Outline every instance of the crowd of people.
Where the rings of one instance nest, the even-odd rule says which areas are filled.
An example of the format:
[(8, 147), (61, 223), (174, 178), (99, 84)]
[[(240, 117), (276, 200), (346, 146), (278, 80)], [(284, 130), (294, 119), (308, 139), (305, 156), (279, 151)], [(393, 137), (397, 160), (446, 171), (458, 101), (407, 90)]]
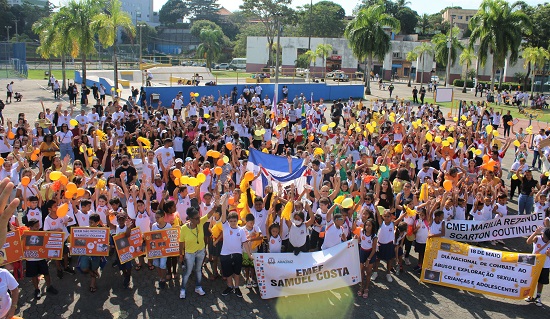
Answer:
[[(11, 206), (20, 204), (20, 213), (8, 223), (11, 230), (24, 226), (36, 230), (69, 232), (70, 227), (109, 227), (112, 235), (127, 234), (136, 226), (142, 232), (180, 227), (180, 256), (146, 260), (142, 257), (123, 264), (111, 245), (112, 260), (122, 275), (122, 286), (131, 287), (132, 273), (145, 267), (156, 271), (159, 289), (165, 289), (168, 281), (179, 281), (184, 261), (179, 298), (186, 299), (189, 277), (194, 274), (194, 293), (205, 295), (201, 279), (224, 280), (228, 286), (221, 294), (242, 297), (241, 287), (252, 288), (257, 286), (252, 259), (256, 252), (300, 254), (330, 248), (352, 237), (359, 240), (361, 265), (363, 276), (357, 295), (367, 299), (372, 281), (382, 281), (379, 271), (385, 263), (383, 278), (388, 282), (404, 271), (417, 272), (421, 270), (426, 243), (430, 238), (444, 235), (444, 222), (453, 219), (487, 220), (508, 215), (507, 201), (519, 190), (519, 214), (543, 213), (546, 217), (543, 227), (550, 227), (550, 211), (547, 199), (550, 182), (544, 173), (537, 182), (531, 173), (547, 160), (550, 149), (544, 141), (550, 132), (543, 129), (534, 137), (532, 166), (526, 164), (532, 127), (515, 129), (511, 114), (503, 116), (488, 105), (463, 102), (461, 114), (449, 121), (437, 106), (427, 104), (413, 105), (402, 100), (369, 102), (358, 100), (313, 101), (298, 93), (291, 101), (288, 87), (283, 97), (273, 103), (258, 85), (241, 94), (235, 90), (219, 97), (177, 94), (168, 107), (149, 107), (146, 99), (122, 103), (118, 98), (107, 103), (98, 97), (98, 105), (76, 112), (74, 99), (68, 107), (59, 103), (54, 111), (44, 108), (35, 120), (24, 114), (0, 127), (1, 189), (10, 181), (17, 186), (11, 192)], [(307, 168), (307, 184), (302, 187), (273, 183), (260, 190), (253, 186), (263, 171), (249, 171), (248, 154), (252, 149), (287, 158), (299, 158)], [(75, 274), (74, 265), (89, 277), (89, 292), (95, 292), (102, 273), (100, 257), (82, 256), (69, 262), (67, 242), (61, 260), (55, 260), (56, 275), (61, 279), (65, 273)], [(35, 288), (34, 298), (41, 299), (40, 277), (46, 281), (46, 293), (58, 293), (51, 283), (47, 259), (8, 264), (16, 279), (30, 278)], [(517, 161), (504, 177), (501, 161), (513, 145)], [(540, 228), (529, 240), (529, 244), (550, 239), (550, 229)], [(528, 300), (541, 305), (540, 294), (543, 284), (548, 284), (548, 260), (537, 293)], [(17, 281), (3, 278), (16, 303)], [(68, 190), (68, 182), (86, 190), (80, 195)], [(69, 206), (66, 216), (58, 217), (58, 207), (65, 204)], [(0, 195), (0, 206), (5, 207), (8, 199)], [(8, 270), (0, 270), (0, 276), (8, 276)], [(499, 136), (499, 128), (505, 128), (504, 136)], [(414, 260), (411, 254), (413, 247), (418, 257)]]

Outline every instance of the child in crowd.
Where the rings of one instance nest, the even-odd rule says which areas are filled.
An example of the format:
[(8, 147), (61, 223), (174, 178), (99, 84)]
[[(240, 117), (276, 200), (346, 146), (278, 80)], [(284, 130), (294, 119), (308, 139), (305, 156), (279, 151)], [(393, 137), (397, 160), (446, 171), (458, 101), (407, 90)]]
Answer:
[(545, 228), (540, 225), (534, 233), (527, 239), (527, 244), (533, 245), (533, 254), (539, 254), (546, 255), (546, 259), (541, 272), (538, 279), (536, 294), (534, 297), (530, 296), (524, 300), (528, 302), (534, 302), (537, 306), (542, 307), (541, 295), (543, 288), (543, 286), (549, 284), (550, 262), (550, 228)]
[[(42, 259), (26, 258), (26, 277), (31, 278), (35, 290), (34, 293), (34, 299), (39, 300), (42, 295), (41, 291), (39, 287), (40, 276), (43, 276), (46, 284), (46, 292), (54, 295), (58, 294), (58, 290), (52, 286), (51, 281), (51, 277), (49, 273), (48, 264), (47, 259)], [(31, 218), (27, 224), (31, 231), (40, 231), (40, 223), (38, 219)]]
[[(83, 273), (90, 274), (91, 279), (90, 284), (89, 291), (93, 293), (97, 291), (96, 281), (99, 276), (99, 270), (101, 257), (97, 256), (86, 256), (84, 255), (79, 257), (78, 263), (80, 268)], [(89, 216), (88, 222), (88, 226), (80, 226), (83, 227), (101, 227), (101, 220), (98, 214), (94, 213)], [(92, 203), (88, 201), (88, 205)]]

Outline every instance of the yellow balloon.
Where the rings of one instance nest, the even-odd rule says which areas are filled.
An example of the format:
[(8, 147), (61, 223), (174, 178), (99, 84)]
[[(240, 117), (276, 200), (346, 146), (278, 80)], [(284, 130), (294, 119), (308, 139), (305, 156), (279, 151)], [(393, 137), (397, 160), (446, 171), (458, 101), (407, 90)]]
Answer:
[(188, 179), (188, 185), (192, 186), (193, 187), (197, 187), (200, 183), (196, 178), (192, 177)]
[(339, 196), (334, 199), (334, 203), (341, 204), (345, 197), (344, 195), (341, 195)]
[(378, 170), (379, 166), (377, 164), (373, 164), (373, 167), (372, 165), (371, 170), (375, 171)]
[(519, 140), (516, 139), (513, 143), (514, 146), (518, 147), (522, 144), (519, 142)]
[(356, 127), (355, 130), (356, 132), (360, 133), (361, 132), (361, 128), (360, 127)]
[(377, 125), (378, 124), (374, 121), (373, 121), (370, 123), (372, 127), (376, 127)]
[(206, 119), (210, 119), (208, 118), (212, 117), (208, 114), (204, 114), (204, 118)]
[(467, 127), (473, 126), (471, 125), (473, 124), (472, 121), (467, 121), (466, 124)]
[(546, 172), (543, 174), (547, 177), (550, 176), (550, 172), (546, 171), (548, 172)]
[(445, 131), (446, 130), (446, 126), (444, 125), (440, 125), (439, 128), (440, 131)]
[(73, 127), (78, 125), (80, 123), (75, 119), (71, 119), (69, 123), (72, 127), (73, 125)]
[(433, 140), (433, 135), (429, 132), (427, 132), (425, 136), (427, 141), (430, 142), (434, 141)]
[(435, 142), (439, 144), (440, 143), (442, 142), (442, 138), (440, 136), (436, 136), (434, 140)]
[(486, 129), (487, 134), (489, 134), (493, 131), (493, 127), (492, 125), (488, 125), (487, 124)]
[(336, 124), (335, 122), (331, 122), (330, 124), (329, 122), (329, 127), (332, 128), (333, 128), (337, 125)]
[(52, 171), (49, 176), (52, 181), (57, 181), (62, 175), (62, 173), (58, 171)]
[(464, 143), (463, 142), (459, 142), (458, 145), (459, 149), (460, 148), (464, 147)]
[(443, 141), (442, 140), (442, 145), (443, 147), (447, 147), (451, 145), (450, 144), (447, 140)]
[(352, 207), (354, 203), (352, 199), (350, 198), (345, 198), (342, 202), (341, 204), (343, 208), (350, 208)]
[(453, 117), (453, 121), (456, 122), (458, 122), (458, 117)]
[(315, 148), (314, 153), (314, 155), (320, 155), (324, 154), (324, 152), (322, 148)]
[(198, 173), (196, 177), (196, 178), (199, 182), (200, 183), (204, 183), (206, 180), (206, 176), (205, 174), (201, 172), (202, 173)]
[(462, 114), (461, 118), (464, 122), (465, 121), (467, 120), (467, 116), (463, 115)]
[(225, 164), (226, 162), (226, 165), (229, 161), (229, 159), (225, 154), (222, 159)]
[(492, 133), (492, 134), (494, 137), (498, 137), (499, 136), (499, 132), (497, 130), (493, 130)]
[(447, 140), (449, 143), (454, 143), (455, 142), (454, 138), (450, 137), (448, 137)]
[(449, 127), (448, 130), (449, 132), (453, 132), (455, 129), (455, 127), (453, 126)]
[(326, 132), (328, 130), (329, 126), (328, 125), (324, 125), (321, 127), (321, 131), (324, 132)]
[(181, 176), (180, 179), (180, 183), (181, 185), (188, 184), (189, 178), (189, 176)]
[(475, 155), (479, 155), (478, 156), (482, 154), (482, 151), (479, 149), (477, 149), (474, 151)]
[(514, 180), (517, 180), (518, 178), (519, 177), (515, 174), (513, 174), (511, 178)]
[(381, 172), (386, 172), (387, 170), (386, 166), (380, 166), (379, 168)]

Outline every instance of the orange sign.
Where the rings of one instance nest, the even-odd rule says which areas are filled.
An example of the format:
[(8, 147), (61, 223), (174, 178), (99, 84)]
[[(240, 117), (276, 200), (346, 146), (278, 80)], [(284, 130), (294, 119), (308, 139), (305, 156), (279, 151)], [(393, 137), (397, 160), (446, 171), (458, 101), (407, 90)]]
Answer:
[(109, 229), (105, 227), (71, 227), (70, 244), (70, 254), (73, 255), (100, 256), (109, 256)]
[(21, 242), (21, 236), (18, 230), (14, 232), (8, 232), (6, 236), (6, 242), (0, 251), (0, 266), (18, 261), (23, 259), (23, 250)]
[(64, 232), (37, 231), (25, 231), (22, 236), (23, 251), (23, 259), (48, 259), (61, 260), (64, 242)]
[(117, 253), (119, 257), (120, 263), (123, 264), (132, 260), (137, 257), (145, 254), (143, 247), (143, 238), (141, 232), (139, 228), (133, 228), (129, 237), (126, 237), (125, 233), (123, 233), (113, 236)]
[(178, 227), (176, 228), (171, 228), (162, 230), (158, 230), (144, 233), (145, 240), (146, 246), (146, 255), (148, 259), (152, 259), (166, 257), (179, 256), (179, 232), (180, 228)]

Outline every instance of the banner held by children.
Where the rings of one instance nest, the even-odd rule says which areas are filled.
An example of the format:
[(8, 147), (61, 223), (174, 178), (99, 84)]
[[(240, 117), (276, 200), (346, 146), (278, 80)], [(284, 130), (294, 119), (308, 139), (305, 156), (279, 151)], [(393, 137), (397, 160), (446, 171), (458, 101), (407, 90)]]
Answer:
[(350, 286), (361, 282), (358, 241), (351, 240), (325, 250), (311, 253), (301, 253), (296, 256), (289, 253), (254, 253), (254, 265), (258, 280), (258, 284), (262, 299), (266, 299), (294, 295), (313, 293)]
[(445, 222), (445, 237), (454, 240), (462, 241), (479, 242), (521, 237), (530, 236), (537, 228), (543, 224), (544, 218), (543, 213), (537, 213), (528, 215), (512, 215), (484, 221), (462, 220), (451, 220)]
[(21, 236), (18, 230), (14, 232), (8, 232), (6, 236), (6, 242), (0, 251), (0, 266), (4, 266), (4, 265), (18, 261), (23, 259), (23, 250), (21, 240)]
[(421, 281), (428, 283), (460, 289), (495, 296), (516, 299), (524, 298), (531, 295), (536, 287), (538, 277), (542, 269), (546, 256), (530, 254), (505, 252), (472, 246), (443, 238), (431, 238), (427, 244), (422, 270)]
[(179, 256), (179, 228), (169, 228), (171, 229), (166, 229), (148, 232), (144, 233), (145, 242), (146, 246), (146, 257), (152, 259), (166, 257)]
[(71, 227), (70, 244), (70, 251), (71, 255), (101, 256), (109, 256), (109, 229), (105, 227)]
[(139, 256), (144, 255), (143, 244), (143, 240), (141, 232), (139, 228), (133, 228), (128, 238), (125, 233), (123, 233), (113, 236), (117, 253), (121, 264), (131, 261)]
[(23, 257), (26, 259), (48, 259), (61, 260), (64, 242), (64, 232), (38, 231), (25, 231), (22, 236), (23, 250), (24, 250)]

